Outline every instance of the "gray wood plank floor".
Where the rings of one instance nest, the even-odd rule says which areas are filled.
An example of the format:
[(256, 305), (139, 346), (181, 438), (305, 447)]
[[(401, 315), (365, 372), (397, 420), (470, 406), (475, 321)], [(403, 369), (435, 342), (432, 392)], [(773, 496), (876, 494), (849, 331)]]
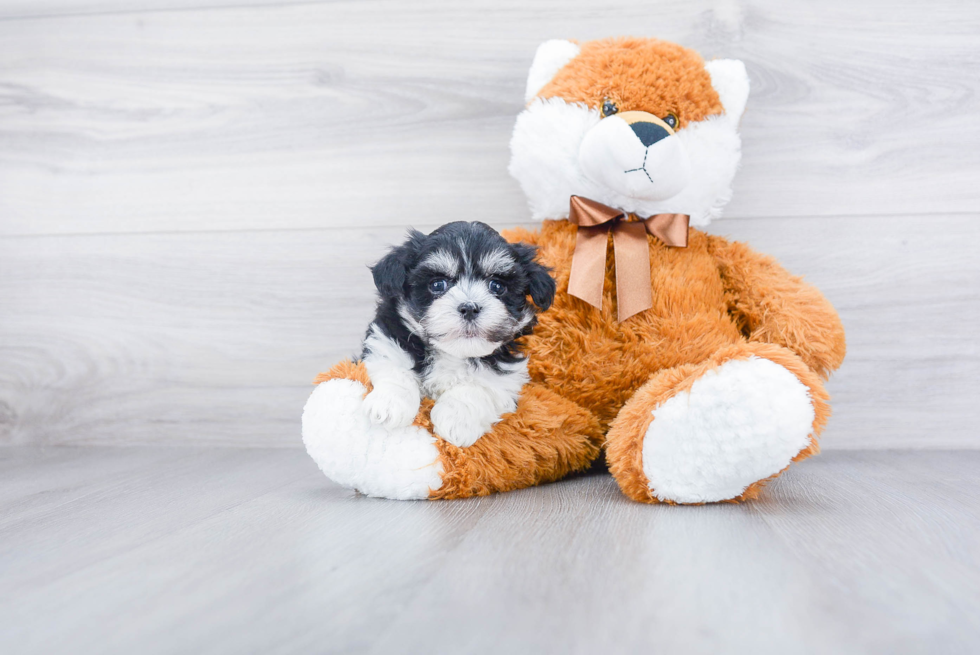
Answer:
[(604, 472), (534, 489), (460, 502), (391, 502), (361, 497), (329, 483), (302, 452), (278, 449), (10, 447), (0, 450), (0, 651), (7, 653), (362, 653), (419, 652), (434, 653), (977, 653), (980, 649), (980, 452), (853, 451), (828, 453), (789, 471), (755, 504), (693, 507), (645, 506), (628, 502)]

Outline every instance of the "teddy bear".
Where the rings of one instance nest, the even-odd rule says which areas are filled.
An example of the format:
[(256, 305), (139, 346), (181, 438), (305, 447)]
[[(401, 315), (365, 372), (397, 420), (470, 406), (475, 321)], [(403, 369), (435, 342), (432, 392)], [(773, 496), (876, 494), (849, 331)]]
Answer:
[(538, 260), (550, 269), (558, 287), (551, 309), (540, 314), (534, 332), (522, 339), (530, 377), (514, 409), (469, 447), (459, 448), (435, 434), (430, 417), (433, 401), (425, 398), (411, 425), (376, 425), (364, 412), (364, 397), (373, 387), (362, 362), (345, 360), (319, 376), (304, 411), (302, 427), (305, 448), (329, 479), (365, 494), (395, 499), (455, 499), (507, 491), (553, 481), (590, 467), (601, 456), (624, 495), (639, 502), (681, 504), (742, 501), (757, 497), (766, 484), (792, 465), (818, 452), (818, 438), (831, 412), (823, 383), (845, 358), (845, 333), (836, 311), (819, 291), (747, 245), (701, 231), (728, 203), (740, 157), (739, 121), (748, 100), (749, 79), (742, 61), (723, 59), (705, 62), (694, 50), (653, 38), (612, 38), (580, 43), (554, 39), (538, 47), (527, 80), (525, 104), (512, 133), (510, 171), (525, 193), (539, 230), (514, 229), (504, 237), (536, 246)]

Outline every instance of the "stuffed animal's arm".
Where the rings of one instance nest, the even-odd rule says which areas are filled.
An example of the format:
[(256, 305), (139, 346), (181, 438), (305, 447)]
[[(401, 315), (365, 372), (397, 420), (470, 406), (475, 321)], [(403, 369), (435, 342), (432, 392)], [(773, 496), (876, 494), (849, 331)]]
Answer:
[(736, 319), (740, 328), (749, 341), (779, 344), (793, 351), (807, 364), (825, 379), (842, 364), (846, 349), (844, 329), (837, 312), (819, 290), (787, 272), (773, 258), (759, 254), (743, 244), (711, 235), (710, 247), (717, 261), (725, 287), (729, 311)]

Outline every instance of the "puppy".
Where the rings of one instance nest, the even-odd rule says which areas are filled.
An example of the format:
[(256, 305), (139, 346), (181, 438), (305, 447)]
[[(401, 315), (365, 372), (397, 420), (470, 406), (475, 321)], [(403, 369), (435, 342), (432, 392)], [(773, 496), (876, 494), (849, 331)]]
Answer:
[[(371, 269), (380, 297), (376, 316), (367, 332), (361, 356), (374, 386), (363, 402), (372, 422), (389, 427), (407, 426), (415, 419), (423, 394), (436, 400), (430, 415), (437, 435), (462, 448), (473, 444), (507, 413), (515, 410), (519, 391), (528, 380), (527, 363), (515, 339), (530, 332), (536, 322), (536, 311), (549, 308), (557, 286), (546, 268), (534, 260), (536, 249), (525, 244), (509, 244), (492, 228), (481, 222), (453, 222), (426, 235), (412, 229), (405, 244), (394, 248)], [(529, 295), (537, 309), (528, 302)]]

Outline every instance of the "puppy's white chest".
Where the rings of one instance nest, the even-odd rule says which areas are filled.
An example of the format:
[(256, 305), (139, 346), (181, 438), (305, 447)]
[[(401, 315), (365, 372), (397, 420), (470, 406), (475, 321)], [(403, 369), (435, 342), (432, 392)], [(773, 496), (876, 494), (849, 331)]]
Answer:
[(434, 359), (431, 366), (422, 379), (421, 384), (423, 394), (436, 400), (444, 393), (453, 387), (472, 382), (479, 374), (474, 364), (466, 359), (443, 355)]
[(442, 354), (434, 359), (429, 369), (421, 380), (421, 387), (423, 394), (436, 400), (446, 392), (461, 386), (476, 386), (496, 395), (516, 397), (528, 379), (526, 359), (502, 366), (498, 372), (488, 366), (476, 363), (472, 360)]

